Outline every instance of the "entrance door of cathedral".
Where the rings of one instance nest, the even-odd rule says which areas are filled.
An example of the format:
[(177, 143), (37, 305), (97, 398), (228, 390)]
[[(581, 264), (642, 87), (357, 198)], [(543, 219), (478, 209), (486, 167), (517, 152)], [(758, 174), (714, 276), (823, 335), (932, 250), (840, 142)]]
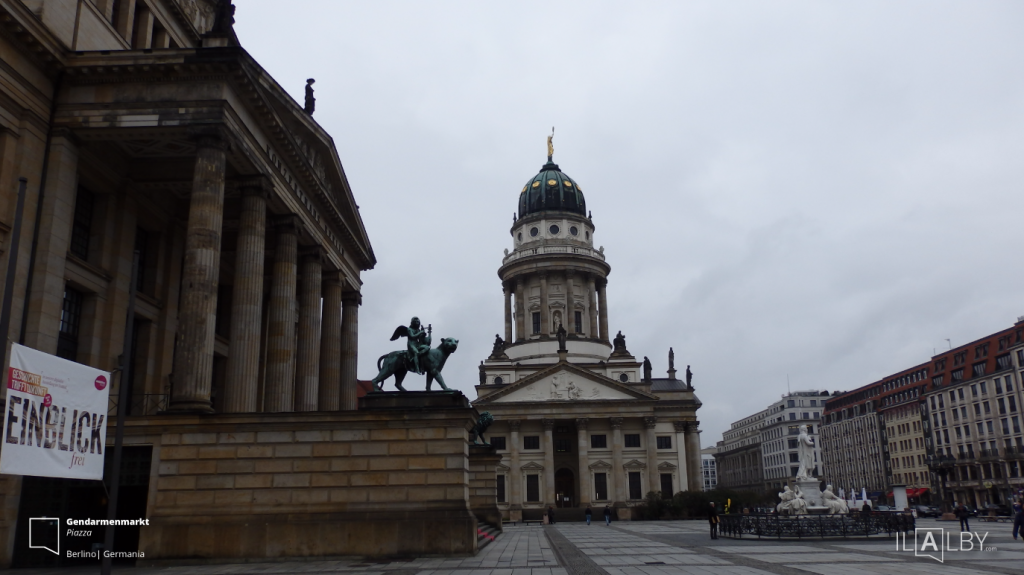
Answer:
[(557, 507), (576, 507), (577, 503), (576, 496), (575, 481), (575, 477), (572, 471), (568, 469), (560, 469), (555, 474), (555, 487), (557, 503)]

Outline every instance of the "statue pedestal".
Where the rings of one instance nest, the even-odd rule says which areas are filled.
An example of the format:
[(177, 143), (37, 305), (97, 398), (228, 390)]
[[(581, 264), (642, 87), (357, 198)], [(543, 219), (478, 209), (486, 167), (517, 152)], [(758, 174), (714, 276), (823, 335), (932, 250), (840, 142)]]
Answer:
[(815, 478), (807, 478), (803, 479), (796, 479), (796, 484), (799, 488), (804, 500), (807, 504), (809, 508), (820, 507), (825, 507), (820, 488), (820, 481)]

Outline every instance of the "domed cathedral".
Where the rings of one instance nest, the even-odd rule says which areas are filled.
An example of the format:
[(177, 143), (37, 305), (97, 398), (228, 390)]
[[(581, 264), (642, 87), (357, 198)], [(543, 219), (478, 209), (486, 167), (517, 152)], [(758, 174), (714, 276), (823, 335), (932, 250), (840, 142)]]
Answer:
[(610, 336), (606, 289), (611, 268), (601, 247), (595, 247), (596, 228), (579, 184), (554, 163), (550, 136), (547, 162), (521, 189), (511, 232), (513, 249), (507, 250), (498, 271), (504, 293), (505, 314), (504, 337), (496, 335), (491, 355), (480, 364), (480, 379), (474, 404), (480, 412), (489, 411), (495, 420), (486, 436), (502, 459), (497, 472), (497, 502), (507, 520), (538, 519), (548, 506), (575, 509), (561, 512), (561, 519), (572, 519), (590, 505), (598, 517), (607, 504), (621, 520), (630, 518), (629, 504), (657, 491), (667, 498), (679, 491), (702, 490), (699, 431), (696, 413), (701, 404), (694, 392), (688, 366), (683, 380), (676, 377), (673, 352), (670, 348), (668, 377), (654, 379), (649, 359), (638, 360), (627, 348), (625, 335)]

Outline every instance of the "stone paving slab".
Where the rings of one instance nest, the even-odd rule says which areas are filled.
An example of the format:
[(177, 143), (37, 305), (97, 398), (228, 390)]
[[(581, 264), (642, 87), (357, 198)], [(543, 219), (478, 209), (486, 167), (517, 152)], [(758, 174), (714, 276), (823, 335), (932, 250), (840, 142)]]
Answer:
[(810, 546), (805, 546), (785, 544), (775, 544), (773, 545), (742, 545), (734, 547), (723, 547), (719, 550), (726, 553), (733, 553), (740, 554), (749, 553), (753, 554), (768, 553), (812, 553), (821, 552), (821, 548)]
[(860, 554), (833, 552), (823, 552), (819, 550), (818, 552), (802, 554), (779, 553), (773, 554), (762, 554), (755, 556), (758, 561), (781, 564), (786, 563), (817, 563), (822, 562), (845, 563), (895, 562), (901, 560), (890, 557), (882, 557), (865, 554)]
[(968, 569), (941, 564), (936, 562), (928, 563), (904, 563), (884, 565), (871, 565), (859, 564), (855, 565), (829, 564), (800, 564), (791, 567), (823, 575), (934, 575), (938, 574), (945, 575), (985, 575), (992, 572), (973, 569)]

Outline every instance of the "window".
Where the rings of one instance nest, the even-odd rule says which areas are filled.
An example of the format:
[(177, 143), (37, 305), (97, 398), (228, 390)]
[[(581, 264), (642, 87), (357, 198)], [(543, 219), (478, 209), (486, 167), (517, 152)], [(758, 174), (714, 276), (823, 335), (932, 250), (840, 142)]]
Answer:
[(961, 368), (956, 370), (951, 373), (951, 380), (954, 381), (959, 381), (963, 379), (963, 369)]
[(983, 422), (978, 422), (976, 423), (977, 427), (977, 432), (979, 436), (984, 434), (984, 426)]
[(624, 434), (624, 446), (628, 448), (637, 448), (641, 447), (640, 438), (640, 434)]
[(505, 480), (506, 476), (503, 474), (499, 474), (496, 478), (496, 495), (497, 501), (502, 503), (506, 502), (506, 497)]
[(629, 499), (638, 500), (643, 498), (641, 483), (641, 472), (628, 472)]
[(1004, 418), (1002, 419), (1001, 420), (1001, 425), (1002, 431), (1004, 435), (1008, 435), (1010, 434), (1009, 427), (1009, 423), (1008, 419)]
[(1005, 383), (1006, 391), (1009, 392), (1013, 390), (1012, 381), (1012, 376), (1006, 376), (1004, 379)]
[(539, 487), (539, 475), (526, 475), (526, 500), (529, 502), (540, 502)]
[(959, 416), (958, 412), (955, 408), (951, 410), (953, 421), (957, 421), (959, 420)]
[(607, 448), (607, 436), (603, 434), (599, 435), (591, 435), (591, 449), (603, 449)]
[(795, 420), (797, 419), (796, 414), (795, 412), (790, 412), (789, 415), (789, 419), (791, 420)]
[(668, 473), (660, 474), (661, 495), (663, 499), (671, 499), (673, 494), (673, 481), (672, 474)]
[(539, 334), (541, 330), (541, 316), (539, 312), (533, 312), (532, 314), (533, 334)]
[(565, 438), (554, 438), (554, 444), (555, 452), (560, 453), (572, 453), (572, 445), (575, 441), (573, 439)]
[(979, 377), (985, 375), (985, 362), (980, 362), (972, 365), (972, 377)]
[(793, 400), (787, 400), (787, 407), (791, 408), (794, 407), (795, 407), (795, 401)]
[(810, 406), (815, 407), (813, 406), (817, 406), (817, 400), (810, 400)]
[(506, 438), (502, 436), (503, 437), (491, 437), (490, 440), (491, 445), (493, 446), (495, 450), (506, 450)]
[(807, 412), (802, 412), (802, 418), (805, 419), (810, 419), (810, 414)]
[(1012, 414), (1013, 413), (1017, 411), (1016, 399), (1013, 395), (1009, 396), (1008, 397), (1009, 410)]
[(938, 395), (938, 408), (940, 409), (944, 409), (944, 399), (942, 395)]
[(657, 436), (656, 439), (657, 445), (657, 449), (672, 449), (672, 440), (671, 436)]
[(1021, 429), (1018, 416), (1012, 416), (1013, 433), (1017, 434), (1021, 432)]
[(574, 311), (574, 332), (578, 334), (583, 333), (583, 329), (582, 322), (583, 324), (582, 315), (582, 311)]
[(995, 378), (994, 383), (995, 387), (995, 391), (997, 394), (1001, 394), (1003, 392), (1002, 387), (1002, 383), (1000, 378)]
[(797, 463), (799, 462), (798, 453), (790, 453), (789, 456), (789, 461), (793, 463)]
[(607, 479), (607, 475), (604, 473), (595, 473), (594, 477), (595, 493), (595, 499), (600, 501), (604, 500), (608, 500)]
[(984, 402), (983, 403), (984, 413), (986, 414), (990, 414), (991, 412), (990, 405), (988, 401)]
[(84, 188), (79, 188), (76, 199), (69, 251), (74, 255), (84, 260), (88, 260), (91, 231), (94, 207), (94, 195)]
[(84, 295), (80, 292), (66, 285), (63, 300), (59, 331), (57, 356), (72, 361), (76, 361), (78, 346), (78, 340)]
[(1000, 415), (1005, 415), (1006, 413), (1006, 408), (1004, 398), (999, 397), (997, 401), (998, 409)]
[(977, 385), (972, 384), (971, 387), (972, 397), (978, 397), (978, 390)]
[(539, 436), (524, 436), (523, 440), (524, 442), (524, 450), (533, 450), (540, 449), (540, 440)]
[(987, 382), (982, 381), (984, 382), (980, 382), (980, 386), (981, 394), (987, 394)]
[(788, 442), (788, 447), (791, 449), (797, 449), (798, 447), (798, 440), (794, 439), (789, 439)]
[(994, 430), (993, 421), (989, 420), (987, 421), (986, 422), (986, 428), (989, 435), (993, 435), (994, 434)]
[(963, 388), (961, 388), (957, 390), (958, 392), (958, 396), (959, 400), (963, 401), (965, 399), (964, 392)]

